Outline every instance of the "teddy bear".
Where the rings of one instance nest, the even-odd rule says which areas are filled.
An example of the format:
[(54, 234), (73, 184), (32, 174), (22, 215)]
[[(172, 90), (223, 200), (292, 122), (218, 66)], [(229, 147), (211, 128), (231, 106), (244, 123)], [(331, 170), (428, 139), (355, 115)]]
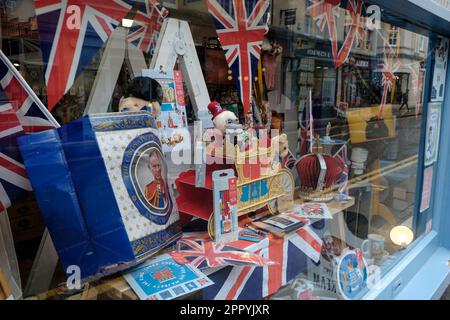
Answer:
[(120, 99), (119, 106), (119, 112), (126, 112), (124, 111), (132, 112), (143, 111), (143, 110), (151, 112), (156, 119), (159, 116), (161, 111), (162, 95), (162, 90), (160, 84), (155, 80), (148, 77), (135, 77), (129, 84), (128, 94), (127, 98), (123, 97)]
[(289, 144), (287, 135), (284, 132), (283, 134), (272, 137), (271, 141), (272, 149), (274, 153), (274, 157), (277, 156), (281, 159), (285, 158), (289, 153)]

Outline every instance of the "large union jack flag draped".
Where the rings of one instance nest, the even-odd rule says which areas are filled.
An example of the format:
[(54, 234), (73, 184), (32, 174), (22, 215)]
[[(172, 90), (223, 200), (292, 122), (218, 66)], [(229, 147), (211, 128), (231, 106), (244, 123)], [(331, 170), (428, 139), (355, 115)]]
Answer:
[(51, 111), (57, 103), (72, 86), (76, 78), (92, 61), (95, 55), (113, 31), (132, 7), (124, 1), (118, 0), (36, 0), (35, 5), (44, 64), (48, 98), (48, 107)]
[(135, 25), (131, 27), (128, 36), (128, 41), (137, 47), (142, 51), (146, 53), (151, 53), (156, 48), (157, 42), (163, 22), (170, 12), (165, 8), (156, 0), (145, 0), (146, 2), (141, 5), (134, 18)]
[(0, 211), (4, 210), (27, 191), (31, 191), (31, 186), (26, 174), (25, 168), (21, 162), (21, 157), (16, 140), (17, 138), (25, 133), (31, 133), (53, 128), (58, 125), (57, 123), (34, 94), (14, 67), (4, 54), (0, 50)]
[(272, 238), (267, 239), (268, 243), (264, 241), (256, 245), (253, 249), (257, 253), (266, 258), (277, 263), (271, 265), (267, 265), (262, 267), (246, 266), (227, 267), (208, 276), (216, 285), (203, 289), (205, 299), (228, 300), (249, 300), (260, 299), (271, 295), (277, 292), (281, 287), (307, 269), (308, 257), (317, 263), (320, 259), (322, 244), (322, 240), (310, 226), (306, 226), (283, 238)]
[(179, 263), (190, 263), (200, 269), (231, 265), (236, 266), (248, 265), (259, 266), (274, 264), (269, 260), (264, 258), (254, 253), (247, 252), (231, 245), (227, 245), (217, 244), (212, 241), (200, 238), (185, 237), (178, 242), (178, 250), (170, 252), (170, 255)]
[(232, 72), (235, 83), (239, 90), (242, 103), (246, 114), (250, 111), (250, 107), (254, 77), (256, 74), (262, 44), (266, 30), (270, 3), (268, 0), (207, 0), (208, 9), (216, 28), (219, 40), (224, 51), (228, 65)]

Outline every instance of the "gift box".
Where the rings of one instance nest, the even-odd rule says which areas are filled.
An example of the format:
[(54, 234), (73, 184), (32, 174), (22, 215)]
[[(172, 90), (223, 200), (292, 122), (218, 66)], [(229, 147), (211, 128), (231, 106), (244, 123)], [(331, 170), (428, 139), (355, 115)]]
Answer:
[(80, 267), (82, 280), (115, 272), (132, 266), (177, 240), (181, 235), (178, 212), (167, 179), (167, 171), (160, 141), (153, 117), (147, 111), (138, 113), (126, 113), (91, 115), (70, 123), (60, 128), (22, 137), (19, 142), (25, 165), (41, 211), (64, 268), (74, 265)]

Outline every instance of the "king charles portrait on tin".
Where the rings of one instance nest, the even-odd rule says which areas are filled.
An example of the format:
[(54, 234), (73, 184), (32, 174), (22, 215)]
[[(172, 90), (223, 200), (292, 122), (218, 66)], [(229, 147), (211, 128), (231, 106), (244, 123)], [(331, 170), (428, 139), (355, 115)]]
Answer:
[(153, 181), (149, 182), (145, 187), (144, 193), (147, 201), (155, 208), (162, 209), (166, 207), (168, 203), (169, 199), (169, 193), (165, 179), (163, 177), (163, 168), (164, 164), (160, 153), (155, 149), (150, 151), (148, 158), (148, 167), (153, 177)]

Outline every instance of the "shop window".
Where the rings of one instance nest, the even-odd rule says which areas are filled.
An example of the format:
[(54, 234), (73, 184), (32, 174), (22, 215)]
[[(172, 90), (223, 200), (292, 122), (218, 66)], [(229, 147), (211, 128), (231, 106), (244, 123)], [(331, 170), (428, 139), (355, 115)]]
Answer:
[[(420, 211), (416, 190), (419, 159), (425, 151), (420, 149), (424, 103), (426, 67), (428, 61), (429, 39), (419, 26), (412, 31), (401, 25), (393, 25), (382, 16), (381, 29), (369, 30), (363, 19), (367, 6), (361, 1), (337, 1), (281, 0), (271, 1), (270, 13), (279, 14), (268, 29), (258, 33), (264, 41), (241, 53), (240, 59), (258, 58), (247, 64), (230, 65), (238, 54), (237, 50), (224, 53), (224, 47), (247, 45), (240, 37), (224, 40), (223, 29), (218, 32), (204, 1), (175, 1), (162, 1), (170, 11), (170, 17), (188, 21), (200, 67), (194, 75), (202, 80), (208, 96), (201, 101), (215, 100), (234, 115), (228, 124), (238, 127), (238, 121), (246, 127), (276, 129), (287, 135), (276, 137), (286, 152), (277, 160), (284, 170), (267, 184), (267, 194), (263, 207), (256, 199), (241, 216), (252, 220), (257, 215), (309, 212), (306, 225), (294, 232), (281, 232), (287, 249), (279, 254), (293, 254), (281, 261), (279, 272), (285, 272), (276, 290), (234, 292), (234, 298), (321, 298), (325, 299), (360, 298), (368, 289), (366, 284), (359, 287), (355, 277), (367, 275), (369, 266), (383, 277), (401, 258), (406, 244), (400, 245), (390, 237), (394, 227), (403, 226), (411, 230), (415, 240), (422, 235), (413, 223)], [(56, 85), (61, 81), (52, 79), (46, 64), (56, 53), (51, 50), (52, 39), (43, 37), (43, 28), (35, 14), (33, 1), (27, 1), (28, 10), (0, 9), (2, 25), (2, 50), (17, 68), (60, 124), (64, 125), (79, 119), (92, 108), (101, 108), (102, 112), (118, 112), (125, 96), (131, 96), (137, 64), (146, 70), (157, 54), (155, 42), (147, 48), (133, 34), (137, 29), (137, 18), (116, 47), (110, 43), (113, 26), (100, 23), (102, 29), (93, 35), (97, 47), (90, 46), (77, 65), (72, 58), (60, 57), (59, 63), (72, 65), (62, 89)], [(156, 125), (166, 119), (172, 129), (177, 129), (177, 120), (185, 124), (184, 129), (193, 131), (193, 122), (199, 118), (193, 100), (203, 87), (193, 85), (185, 80), (178, 89), (184, 89), (185, 110), (170, 110), (165, 119), (157, 118)], [(180, 182), (180, 171), (166, 179), (175, 182), (170, 187), (176, 196), (185, 195), (186, 202), (179, 203), (179, 208), (212, 205), (212, 191), (195, 187), (195, 176)], [(145, 194), (159, 210), (169, 204), (164, 186), (144, 183)], [(219, 295), (232, 267), (222, 269), (217, 282), (206, 290), (204, 297), (213, 298)], [(273, 205), (272, 191), (287, 190), (293, 193), (293, 199)], [(110, 80), (107, 100), (99, 93), (96, 98), (107, 103), (99, 106), (92, 102), (94, 92), (104, 83)], [(232, 16), (234, 1), (216, 0), (217, 5)], [(174, 89), (169, 82), (162, 93), (162, 101), (174, 100)], [(247, 167), (240, 172), (251, 183), (261, 181)], [(180, 136), (167, 136), (165, 131), (162, 137), (166, 145), (180, 143)], [(262, 281), (257, 269), (254, 274), (239, 274), (239, 279)], [(245, 82), (252, 95), (246, 106), (241, 95)], [(247, 185), (248, 197), (252, 197), (263, 189), (253, 190), (257, 184)], [(162, 272), (157, 275), (160, 280), (169, 279), (173, 274)], [(196, 221), (207, 220), (213, 209), (208, 207), (205, 216)], [(159, 154), (151, 159), (158, 164), (164, 160)], [(245, 74), (252, 66), (256, 66), (254, 74)], [(157, 67), (153, 72), (163, 74), (167, 71)], [(174, 67), (178, 70), (183, 69), (180, 59)], [(246, 1), (247, 11), (256, 0)], [(141, 9), (135, 4), (132, 11), (135, 15)], [(220, 110), (213, 111), (211, 117), (224, 112)], [(186, 47), (177, 47), (177, 54), (184, 51)], [(353, 268), (361, 268), (362, 273), (353, 273)], [(353, 280), (357, 292), (350, 292)], [(57, 96), (54, 85), (62, 90)], [(130, 201), (126, 208), (133, 207), (135, 203)], [(246, 191), (239, 188), (240, 197)], [(297, 24), (304, 28), (290, 28)], [(340, 271), (347, 275), (339, 278)], [(286, 9), (295, 4), (296, 8)]]

